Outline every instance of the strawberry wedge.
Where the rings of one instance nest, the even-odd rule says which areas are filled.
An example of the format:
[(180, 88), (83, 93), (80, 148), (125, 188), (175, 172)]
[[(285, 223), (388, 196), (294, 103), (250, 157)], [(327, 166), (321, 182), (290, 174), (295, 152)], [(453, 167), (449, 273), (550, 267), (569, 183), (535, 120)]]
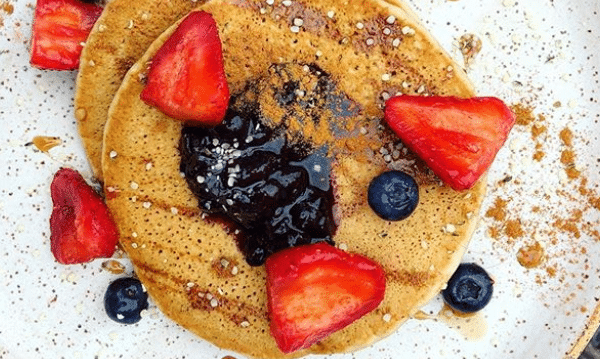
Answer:
[(424, 160), (434, 173), (455, 190), (465, 190), (471, 188), (490, 166), (498, 152), (505, 142), (515, 122), (515, 115), (501, 100), (491, 97), (470, 98), (444, 97), (433, 96), (429, 97), (403, 95), (391, 98), (386, 102), (385, 119), (392, 130), (399, 136), (403, 143)]
[(345, 327), (376, 308), (383, 299), (385, 290), (385, 275), (383, 270), (378, 264), (363, 256), (347, 253), (323, 242), (314, 244), (290, 248), (276, 253), (269, 257), (266, 262), (268, 307), (271, 321), (271, 332), (281, 352), (288, 353), (308, 347), (336, 331)]
[(57, 70), (72, 70), (78, 68), (80, 56), (83, 46), (94, 24), (102, 12), (102, 7), (77, 0), (38, 0), (35, 9), (32, 33), (30, 63), (37, 68)]
[(85, 181), (77, 171), (67, 168), (61, 168), (55, 175), (51, 185), (51, 195), (53, 202), (53, 209), (50, 219), (51, 241), (51, 250), (56, 260), (62, 264), (72, 264), (88, 262), (96, 258), (110, 257), (115, 251), (119, 236), (117, 228), (104, 201)]
[(209, 13), (202, 11), (193, 11), (186, 17), (153, 57), (148, 73), (146, 86), (141, 94), (141, 99), (148, 104), (157, 108), (168, 116), (178, 120), (182, 120), (191, 125), (214, 126), (222, 122), (226, 112), (230, 96), (223, 65), (222, 49), (215, 21)]

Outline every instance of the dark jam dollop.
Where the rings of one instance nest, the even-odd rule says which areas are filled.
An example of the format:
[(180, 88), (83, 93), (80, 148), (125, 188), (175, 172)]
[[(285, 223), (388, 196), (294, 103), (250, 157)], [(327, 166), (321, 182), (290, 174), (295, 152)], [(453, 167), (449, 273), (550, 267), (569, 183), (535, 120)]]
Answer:
[[(324, 147), (315, 148), (305, 141), (287, 137), (285, 125), (267, 126), (258, 104), (240, 100), (240, 96), (232, 101), (238, 106), (231, 106), (222, 124), (213, 128), (185, 127), (182, 132), (180, 147), (181, 159), (180, 169), (193, 193), (197, 196), (201, 208), (206, 213), (227, 217), (241, 228), (239, 245), (249, 264), (255, 266), (262, 265), (269, 255), (284, 248), (323, 241), (333, 244), (332, 237), (336, 227), (332, 210), (334, 202), (332, 186), (330, 182), (330, 163)], [(295, 89), (283, 88), (286, 93)]]

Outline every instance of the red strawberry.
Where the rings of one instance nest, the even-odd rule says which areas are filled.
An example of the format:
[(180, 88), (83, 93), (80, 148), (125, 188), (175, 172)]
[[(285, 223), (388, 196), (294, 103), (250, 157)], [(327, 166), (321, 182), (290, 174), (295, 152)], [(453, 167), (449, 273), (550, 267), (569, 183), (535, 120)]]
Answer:
[(194, 124), (206, 126), (215, 126), (222, 122), (226, 112), (230, 96), (223, 65), (222, 49), (215, 21), (209, 13), (202, 11), (196, 11), (190, 13), (180, 24), (176, 30), (156, 53), (152, 60), (147, 78), (147, 84), (141, 94), (141, 99), (150, 105), (156, 107), (168, 116)]
[(53, 202), (53, 210), (50, 218), (51, 242), (51, 251), (59, 263), (65, 264), (84, 263), (96, 258), (103, 258), (112, 256), (119, 237), (118, 231), (106, 205), (100, 196), (88, 185), (80, 174), (74, 170), (67, 168), (61, 168), (55, 175), (51, 185), (51, 195)]
[(391, 98), (386, 102), (385, 119), (391, 128), (409, 148), (415, 152), (442, 180), (456, 190), (470, 189), (483, 173), (488, 169), (499, 150), (506, 140), (515, 120), (515, 115), (500, 99), (487, 97), (465, 99), (454, 97), (427, 97), (403, 95)]
[(308, 245), (290, 248), (271, 255), (266, 262), (268, 306), (271, 322), (271, 332), (280, 350), (287, 353), (308, 347), (332, 333), (345, 327), (377, 307), (384, 297), (385, 287), (385, 273), (378, 264), (360, 255), (350, 254), (324, 243)]
[(84, 3), (78, 0), (37, 0), (33, 24), (30, 62), (34, 66), (44, 69), (67, 70), (77, 69), (79, 65), (79, 60), (82, 49), (82, 42), (86, 41), (89, 33), (102, 11), (102, 7), (92, 4)]

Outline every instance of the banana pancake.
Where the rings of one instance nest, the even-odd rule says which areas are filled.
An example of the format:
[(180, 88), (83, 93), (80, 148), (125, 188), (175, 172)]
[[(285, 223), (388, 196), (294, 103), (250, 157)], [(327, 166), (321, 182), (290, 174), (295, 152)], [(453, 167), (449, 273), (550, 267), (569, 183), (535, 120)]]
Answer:
[[(486, 185), (482, 180), (467, 192), (458, 192), (441, 183), (416, 156), (407, 151), (383, 122), (383, 104), (388, 95), (403, 94), (473, 96), (473, 90), (466, 77), (404, 6), (372, 1), (333, 2), (325, 0), (259, 2), (253, 0), (215, 1), (199, 6), (215, 18), (222, 43), (225, 70), (232, 96), (230, 106), (242, 112), (246, 103), (253, 103), (269, 121), (266, 125), (283, 124), (291, 138), (300, 138), (326, 150), (330, 161), (337, 227), (332, 240), (348, 252), (363, 254), (381, 264), (387, 276), (386, 296), (377, 309), (308, 349), (287, 355), (291, 357), (315, 353), (332, 353), (358, 349), (390, 333), (440, 291), (458, 265), (474, 229)], [(120, 243), (134, 264), (135, 271), (160, 309), (177, 323), (218, 346), (253, 357), (270, 358), (286, 357), (277, 347), (269, 331), (264, 266), (249, 266), (240, 249), (239, 232), (225, 221), (208, 216), (199, 209), (199, 203), (180, 172), (182, 124), (140, 101), (149, 60), (175, 29), (175, 24), (153, 42), (146, 53), (130, 68), (111, 105), (105, 130), (102, 166), (107, 202), (121, 231)], [(398, 222), (384, 221), (372, 211), (367, 202), (366, 190), (373, 177), (391, 168), (403, 170), (413, 176), (419, 185), (419, 205), (409, 218)], [(288, 83), (294, 83), (293, 96), (312, 96), (314, 107), (309, 110), (292, 103), (291, 110), (278, 101)], [(314, 90), (315, 75), (326, 84), (323, 90)]]

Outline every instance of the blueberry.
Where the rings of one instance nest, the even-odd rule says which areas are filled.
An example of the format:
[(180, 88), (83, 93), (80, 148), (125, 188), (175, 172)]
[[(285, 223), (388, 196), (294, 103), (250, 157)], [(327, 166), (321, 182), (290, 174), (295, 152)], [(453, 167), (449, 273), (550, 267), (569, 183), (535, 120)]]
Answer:
[(141, 311), (148, 308), (148, 295), (144, 290), (140, 281), (135, 278), (124, 277), (113, 281), (107, 288), (104, 298), (104, 302), (105, 310), (108, 316), (115, 321), (124, 324), (132, 324), (138, 322), (141, 318)]
[(396, 221), (407, 218), (415, 209), (419, 200), (419, 195), (418, 186), (414, 179), (409, 175), (403, 172), (394, 170), (383, 173), (373, 179), (368, 188), (368, 202), (372, 209), (381, 217), (386, 220)]
[(464, 313), (470, 313), (478, 311), (487, 305), (491, 298), (493, 290), (493, 281), (489, 276), (485, 270), (475, 263), (462, 263), (447, 283), (447, 288), (442, 291), (443, 298), (450, 307)]

